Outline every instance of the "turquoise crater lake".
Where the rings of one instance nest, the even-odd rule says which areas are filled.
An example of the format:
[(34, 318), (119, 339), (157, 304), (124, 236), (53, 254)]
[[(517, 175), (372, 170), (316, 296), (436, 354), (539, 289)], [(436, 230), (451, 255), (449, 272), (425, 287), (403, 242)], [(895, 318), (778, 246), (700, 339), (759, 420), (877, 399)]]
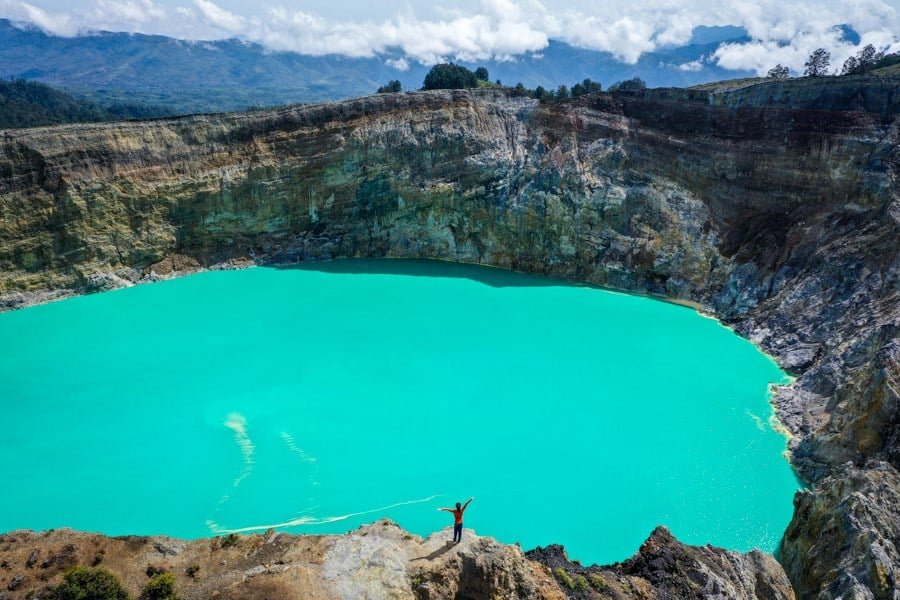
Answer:
[(420, 261), (354, 260), (291, 268), (262, 268), (202, 274), (0, 314), (0, 417), (5, 427), (0, 452), (0, 529), (70, 527), (113, 534), (162, 534), (190, 537), (277, 527), (303, 533), (343, 532), (385, 516), (422, 535), (452, 523), (435, 508), (475, 495), (465, 526), (505, 542), (533, 546), (562, 542), (575, 559), (608, 563), (630, 556), (657, 524), (667, 524), (683, 542), (773, 551), (791, 516), (796, 480), (783, 454), (787, 443), (771, 426), (767, 385), (787, 380), (774, 362), (728, 329), (690, 309), (654, 300), (487, 268)]

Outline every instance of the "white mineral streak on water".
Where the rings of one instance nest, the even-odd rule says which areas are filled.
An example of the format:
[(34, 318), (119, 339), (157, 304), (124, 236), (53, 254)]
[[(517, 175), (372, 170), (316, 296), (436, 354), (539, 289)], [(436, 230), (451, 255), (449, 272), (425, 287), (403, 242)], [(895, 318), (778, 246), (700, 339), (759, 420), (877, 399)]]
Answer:
[(301, 460), (312, 463), (316, 462), (316, 458), (311, 456), (296, 445), (295, 440), (288, 432), (281, 432), (281, 436), (290, 451), (295, 453), (300, 456)]
[(765, 422), (758, 416), (753, 413), (748, 409), (744, 411), (753, 421), (757, 428), (761, 431), (765, 431), (766, 427)]
[[(281, 432), (280, 436), (285, 443), (289, 451), (299, 456), (302, 462), (311, 465), (311, 472), (309, 479), (309, 484), (313, 487), (320, 485), (317, 479), (318, 469), (315, 463), (316, 463), (317, 459), (307, 453), (302, 449), (296, 445), (294, 437), (287, 432)], [(313, 501), (313, 495), (308, 500)]]
[(240, 447), (243, 459), (243, 466), (240, 472), (233, 482), (234, 489), (252, 472), (253, 466), (253, 455), (255, 448), (247, 433), (246, 426), (246, 419), (240, 413), (230, 413), (225, 421), (224, 425), (233, 431), (235, 435), (235, 440)]
[(435, 494), (425, 498), (403, 501), (373, 509), (345, 514), (346, 515), (324, 517), (320, 518), (305, 516), (275, 524), (257, 525), (231, 529), (224, 529), (211, 520), (206, 523), (215, 534), (231, 533), (247, 533), (255, 531), (262, 531), (275, 528), (291, 527), (305, 525), (320, 525), (332, 523), (363, 515), (378, 513), (401, 506), (431, 502), (441, 494)]

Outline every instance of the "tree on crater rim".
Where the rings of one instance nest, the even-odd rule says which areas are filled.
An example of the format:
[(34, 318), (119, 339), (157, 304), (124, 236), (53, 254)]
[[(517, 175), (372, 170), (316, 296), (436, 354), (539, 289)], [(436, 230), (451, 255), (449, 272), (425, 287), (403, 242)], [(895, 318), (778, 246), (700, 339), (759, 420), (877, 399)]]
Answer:
[(831, 54), (823, 48), (818, 48), (811, 53), (804, 65), (805, 68), (804, 75), (814, 77), (823, 76), (827, 75), (827, 71), (831, 60)]
[(466, 89), (478, 87), (478, 78), (475, 73), (465, 67), (451, 63), (441, 63), (433, 66), (427, 74), (423, 83), (423, 90), (450, 89)]

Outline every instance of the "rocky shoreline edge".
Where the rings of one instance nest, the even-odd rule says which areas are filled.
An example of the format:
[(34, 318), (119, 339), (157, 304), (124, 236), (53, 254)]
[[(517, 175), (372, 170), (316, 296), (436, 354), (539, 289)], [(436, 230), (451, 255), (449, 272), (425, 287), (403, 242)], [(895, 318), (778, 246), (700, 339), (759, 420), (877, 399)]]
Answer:
[(0, 535), (0, 600), (54, 599), (54, 590), (72, 568), (103, 569), (111, 573), (134, 598), (140, 597), (153, 575), (171, 573), (176, 595), (184, 600), (291, 599), (329, 600), (384, 599), (434, 599), (481, 600), (486, 598), (563, 599), (625, 599), (710, 598), (787, 600), (795, 598), (785, 572), (774, 558), (757, 550), (744, 554), (707, 546), (687, 546), (677, 541), (663, 526), (656, 529), (631, 559), (608, 566), (584, 566), (568, 559), (561, 545), (524, 551), (517, 545), (505, 545), (467, 529), (461, 544), (452, 545), (449, 527), (423, 539), (384, 519), (341, 535), (298, 535), (271, 531), (250, 535), (231, 535), (195, 540), (184, 540), (162, 536), (108, 536), (63, 529), (40, 532), (21, 530)]

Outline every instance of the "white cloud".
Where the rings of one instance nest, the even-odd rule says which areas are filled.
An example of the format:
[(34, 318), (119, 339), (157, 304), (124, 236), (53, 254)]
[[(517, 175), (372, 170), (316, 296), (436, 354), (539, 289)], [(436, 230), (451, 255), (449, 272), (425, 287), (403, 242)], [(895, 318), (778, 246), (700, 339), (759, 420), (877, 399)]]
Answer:
[(582, 47), (610, 52), (624, 62), (635, 63), (644, 52), (652, 51), (657, 46), (653, 40), (654, 30), (652, 23), (627, 16), (611, 21), (604, 17), (582, 17), (571, 13), (563, 16), (569, 23), (558, 32), (569, 31), (564, 37), (575, 44)]
[(704, 65), (702, 60), (698, 59), (690, 62), (679, 64), (677, 67), (679, 70), (689, 72), (701, 71)]
[[(103, 29), (158, 33), (193, 39), (232, 37), (258, 42), (274, 50), (290, 50), (312, 55), (339, 54), (356, 57), (371, 57), (390, 49), (399, 49), (406, 57), (391, 64), (402, 71), (413, 60), (429, 64), (442, 60), (508, 60), (523, 54), (537, 56), (553, 37), (580, 47), (610, 52), (621, 61), (633, 64), (643, 54), (659, 47), (686, 44), (697, 25), (744, 25), (753, 41), (722, 47), (706, 60), (729, 69), (748, 69), (762, 73), (779, 61), (799, 72), (809, 52), (820, 46), (832, 52), (834, 68), (859, 49), (841, 40), (833, 25), (845, 22), (862, 34), (863, 41), (880, 47), (897, 46), (900, 23), (897, 12), (882, 0), (726, 0), (715, 4), (704, 0), (630, 0), (626, 3), (598, 3), (593, 0), (557, 0), (551, 8), (548, 0), (482, 0), (479, 6), (465, 10), (446, 6), (433, 8), (427, 18), (416, 16), (411, 8), (387, 18), (363, 20), (336, 19), (275, 4), (247, 5), (238, 13), (223, 7), (218, 0), (154, 0), (104, 0), (73, 0), (88, 7), (68, 12), (51, 12), (35, 4), (46, 0), (0, 0), (0, 15), (30, 22), (54, 34), (70, 36), (84, 30)], [(686, 70), (700, 68), (694, 61), (677, 67)]]
[[(749, 43), (728, 45), (719, 48), (713, 58), (720, 66), (730, 69), (747, 69), (762, 74), (777, 63), (787, 66), (795, 73), (802, 73), (804, 63), (811, 52), (817, 48), (825, 48), (832, 54), (831, 69), (838, 69), (848, 57), (856, 53), (863, 44), (871, 43), (883, 50), (898, 39), (889, 29), (898, 30), (898, 16), (893, 8), (877, 0), (862, 0), (840, 4), (830, 2), (808, 3), (796, 0), (784, 4), (769, 0), (756, 4), (743, 4), (740, 11), (741, 22), (755, 39)], [(842, 39), (842, 33), (834, 26), (841, 23), (849, 24), (862, 35), (861, 45), (856, 46)]]
[(238, 33), (245, 28), (246, 21), (244, 18), (222, 8), (209, 0), (194, 0), (195, 5), (204, 20), (214, 27), (230, 33)]
[(679, 13), (671, 16), (668, 23), (665, 23), (655, 38), (656, 45), (665, 46), (676, 46), (685, 44), (690, 40), (693, 30), (697, 23), (689, 16), (683, 13)]
[(0, 0), (0, 8), (3, 14), (14, 20), (30, 23), (41, 29), (58, 35), (67, 36), (75, 35), (82, 28), (81, 24), (65, 13), (50, 13), (41, 8), (26, 2), (13, 2), (6, 0)]
[(389, 59), (385, 61), (386, 64), (402, 72), (409, 70), (409, 62), (404, 58), (402, 57), (398, 59)]
[(721, 46), (714, 54), (713, 59), (721, 66), (728, 69), (744, 69), (754, 71), (761, 76), (777, 63), (789, 67), (796, 75), (804, 71), (804, 63), (812, 51), (818, 48), (826, 48), (831, 54), (830, 71), (838, 71), (845, 60), (859, 51), (862, 46), (870, 43), (880, 50), (886, 49), (897, 42), (896, 36), (885, 30), (870, 31), (862, 35), (860, 44), (855, 45), (843, 40), (841, 32), (833, 28), (798, 32), (787, 41), (769, 40), (757, 40), (744, 44), (733, 44)]
[(114, 23), (124, 22), (129, 23), (141, 23), (157, 19), (163, 19), (166, 15), (166, 11), (149, 0), (126, 0), (122, 1), (112, 0), (96, 0), (94, 15), (97, 20), (108, 20)]
[(0, 14), (13, 20), (32, 24), (49, 33), (68, 37), (87, 31), (107, 30), (141, 32), (153, 32), (166, 17), (166, 11), (151, 0), (94, 0), (90, 7), (77, 13), (51, 12), (27, 2), (16, 2), (12, 0), (0, 0)]

